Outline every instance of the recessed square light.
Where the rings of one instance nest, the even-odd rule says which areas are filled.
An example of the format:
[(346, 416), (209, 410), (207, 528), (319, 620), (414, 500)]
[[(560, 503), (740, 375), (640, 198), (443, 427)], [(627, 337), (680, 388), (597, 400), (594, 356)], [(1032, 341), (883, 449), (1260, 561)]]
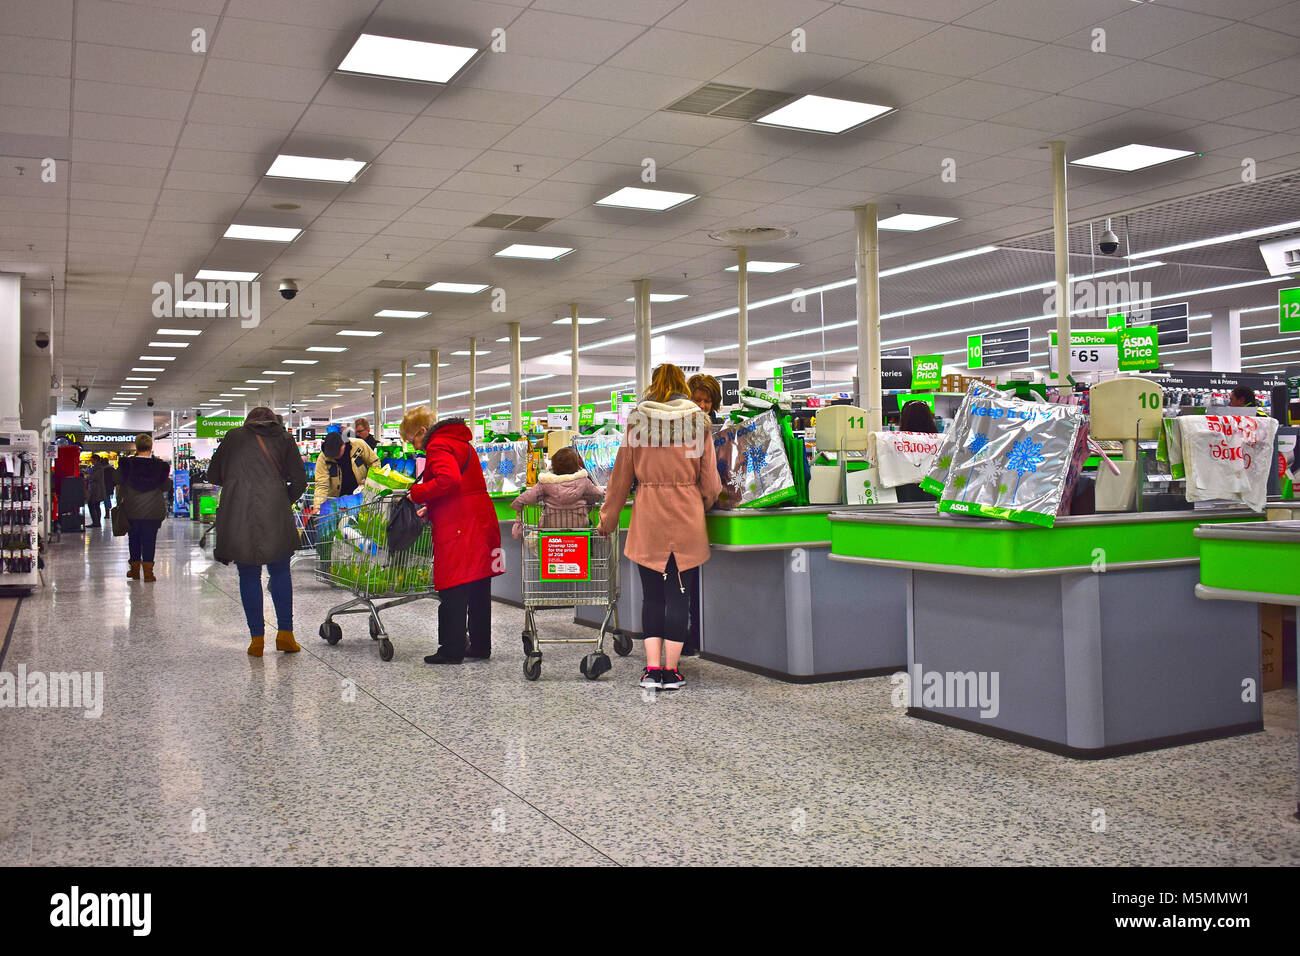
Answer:
[(386, 309), (375, 313), (375, 317), (388, 318), (394, 318), (417, 319), (429, 315), (428, 311), (417, 311)]
[(1191, 151), (1141, 145), (1136, 143), (1070, 161), (1072, 165), (1077, 165), (1121, 171), (1133, 171), (1161, 164), (1192, 155)]
[(166, 362), (175, 361), (175, 356), (165, 356), (141, 355), (138, 360), (149, 361), (161, 361)]
[(833, 134), (842, 133), (888, 113), (896, 108), (873, 104), (813, 95), (806, 95), (755, 120), (759, 124)]
[(286, 178), (344, 183), (354, 182), (358, 175), (366, 166), (366, 162), (349, 159), (331, 159), (281, 154), (273, 162), (266, 175), (273, 178)]
[[(602, 322), (607, 321), (607, 317), (579, 317), (578, 322), (580, 326), (595, 324)], [(560, 325), (571, 325), (571, 317), (565, 316), (554, 321), (553, 324)]]
[[(540, 340), (540, 336), (524, 336), (523, 335), (519, 336), (519, 342), (534, 342)], [(495, 342), (502, 343), (509, 343), (511, 340), (509, 336), (498, 338)]]
[(156, 377), (135, 376), (137, 377), (128, 376), (123, 380), (127, 381), (140, 382), (153, 382), (158, 381)]
[(595, 202), (595, 205), (658, 211), (666, 211), (696, 198), (696, 194), (635, 187), (624, 187)]
[[(458, 350), (451, 353), (454, 356), (470, 356), (471, 352), (468, 350)], [(476, 349), (474, 354), (477, 356), (490, 354), (492, 350)]]
[(231, 224), (224, 234), (224, 238), (247, 240), (282, 242), (292, 242), (301, 233), (301, 229), (294, 227), (272, 227), (236, 224)]
[(901, 213), (877, 222), (878, 228), (889, 230), (915, 232), (957, 221), (957, 217), (936, 216), (905, 213)]
[(410, 40), (363, 33), (359, 37), (338, 68), (339, 72), (385, 77), (423, 82), (448, 83), (480, 51), (476, 48)]
[[(196, 336), (201, 334), (202, 330), (186, 329), (175, 329), (163, 328), (157, 330), (157, 334), (162, 335)], [(190, 304), (184, 302), (179, 304), (183, 306)], [(224, 307), (227, 303), (219, 303)]]
[[(688, 297), (688, 294), (675, 294), (651, 293), (649, 298), (652, 303), (666, 303), (680, 300)], [(634, 298), (629, 297), (624, 301), (631, 302), (635, 302)]]
[(286, 360), (282, 360), (282, 364), (311, 365), (318, 364), (318, 360), (284, 359)]
[(383, 334), (382, 331), (362, 330), (340, 330), (335, 334), (339, 336), (366, 337), (376, 337)]
[(195, 278), (199, 280), (230, 281), (254, 281), (261, 273), (253, 272), (201, 269), (195, 274)]
[(489, 287), (488, 284), (443, 282), (439, 281), (427, 286), (425, 291), (443, 292), (463, 294), (474, 294), (485, 290)]
[(347, 347), (309, 347), (305, 350), (309, 352), (334, 353), (339, 353), (347, 351)]
[[(746, 263), (747, 271), (767, 274), (781, 272), (799, 266), (799, 263), (755, 260)], [(733, 265), (726, 268), (727, 272), (739, 272), (739, 265)]]
[(495, 253), (496, 257), (516, 258), (538, 260), (557, 260), (574, 251), (572, 247), (566, 247), (535, 245), (515, 243)]
[(274, 380), (246, 380), (246, 384), (274, 384)]
[(290, 376), (296, 373), (292, 371), (282, 370), (264, 370), (262, 374), (267, 374), (275, 376)]
[(190, 343), (186, 342), (158, 341), (151, 341), (148, 345), (152, 348), (188, 348)]
[(133, 367), (130, 371), (137, 372), (161, 372), (165, 370), (163, 367)]

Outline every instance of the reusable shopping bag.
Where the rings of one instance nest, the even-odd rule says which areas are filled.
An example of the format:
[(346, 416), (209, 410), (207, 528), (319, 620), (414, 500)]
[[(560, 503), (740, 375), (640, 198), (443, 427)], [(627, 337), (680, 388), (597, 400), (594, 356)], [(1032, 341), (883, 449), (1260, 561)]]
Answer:
[(968, 389), (949, 429), (941, 435), (939, 447), (932, 465), (927, 475), (920, 480), (920, 486), (922, 490), (937, 497), (942, 493), (955, 452), (964, 438), (971, 403), (977, 399), (1000, 397), (1007, 397), (1004, 393), (981, 382), (973, 382)]
[(475, 442), (475, 447), (488, 492), (492, 494), (518, 492), (526, 486), (529, 445), (527, 440), (494, 442)]
[(868, 438), (868, 456), (876, 469), (875, 480), (882, 488), (894, 488), (901, 485), (919, 483), (932, 470), (942, 439), (942, 435), (926, 433), (883, 431), (871, 433)]
[(617, 453), (622, 441), (622, 436), (618, 433), (592, 435), (573, 438), (570, 447), (577, 452), (591, 481), (599, 487), (604, 488), (609, 483)]
[(765, 411), (750, 418), (730, 423), (722, 427), (714, 438), (714, 445), (718, 455), (724, 492), (735, 507), (749, 508), (768, 507), (788, 501), (798, 495), (795, 478), (786, 454), (783, 434), (775, 412)]

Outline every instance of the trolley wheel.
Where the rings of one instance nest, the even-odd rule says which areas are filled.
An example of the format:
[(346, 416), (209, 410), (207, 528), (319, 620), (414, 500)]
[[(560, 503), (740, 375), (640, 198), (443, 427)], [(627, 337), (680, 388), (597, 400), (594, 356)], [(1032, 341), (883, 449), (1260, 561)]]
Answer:
[(392, 660), (394, 656), (394, 647), (391, 641), (386, 636), (380, 643), (380, 654), (381, 660), (388, 662)]
[(335, 622), (330, 619), (320, 625), (319, 632), (320, 636), (331, 645), (335, 645), (342, 639), (342, 631), (340, 626)]
[(525, 659), (523, 666), (523, 671), (527, 680), (531, 681), (535, 681), (540, 677), (542, 660), (541, 655), (531, 655)]
[(626, 656), (633, 650), (633, 642), (632, 638), (620, 630), (616, 630), (612, 632), (614, 650), (620, 656)]
[(580, 672), (590, 680), (598, 680), (602, 674), (611, 670), (612, 666), (610, 659), (605, 653), (594, 652), (583, 658), (580, 664)]
[(380, 640), (380, 631), (373, 616), (368, 619), (370, 636), (372, 640)]

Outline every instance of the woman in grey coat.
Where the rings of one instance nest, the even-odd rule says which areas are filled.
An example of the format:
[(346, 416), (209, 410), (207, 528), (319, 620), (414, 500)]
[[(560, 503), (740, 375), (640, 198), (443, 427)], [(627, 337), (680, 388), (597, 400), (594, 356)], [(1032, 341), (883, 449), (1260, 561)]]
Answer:
[(228, 432), (213, 455), (206, 474), (209, 481), (223, 487), (215, 522), (215, 558), (223, 563), (235, 562), (239, 573), (240, 593), (251, 638), (247, 654), (259, 657), (263, 655), (264, 627), (261, 568), (267, 566), (278, 627), (276, 650), (292, 653), (301, 649), (294, 639), (292, 617), (292, 585), (289, 562), (300, 541), (291, 507), (306, 488), (306, 473), (296, 445), (269, 407), (256, 407), (249, 412), (243, 425)]
[(140, 432), (135, 439), (136, 455), (120, 461), (118, 477), (120, 481), (118, 505), (129, 522), (128, 538), (130, 566), (126, 577), (135, 580), (140, 579), (142, 569), (145, 582), (155, 582), (154, 568), (155, 548), (158, 531), (167, 511), (166, 498), (170, 468), (167, 462), (152, 456), (152, 435)]

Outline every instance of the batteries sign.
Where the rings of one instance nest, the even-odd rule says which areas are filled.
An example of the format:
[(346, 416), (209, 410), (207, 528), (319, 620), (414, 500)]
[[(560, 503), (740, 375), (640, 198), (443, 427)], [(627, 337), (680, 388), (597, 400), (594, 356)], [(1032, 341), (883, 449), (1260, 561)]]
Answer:
[(590, 576), (590, 533), (567, 533), (563, 534), (541, 534), (538, 539), (539, 579), (545, 581), (587, 581)]
[(968, 368), (972, 370), (995, 367), (1024, 366), (1030, 364), (1030, 327), (1024, 327), (1002, 331), (968, 336)]

